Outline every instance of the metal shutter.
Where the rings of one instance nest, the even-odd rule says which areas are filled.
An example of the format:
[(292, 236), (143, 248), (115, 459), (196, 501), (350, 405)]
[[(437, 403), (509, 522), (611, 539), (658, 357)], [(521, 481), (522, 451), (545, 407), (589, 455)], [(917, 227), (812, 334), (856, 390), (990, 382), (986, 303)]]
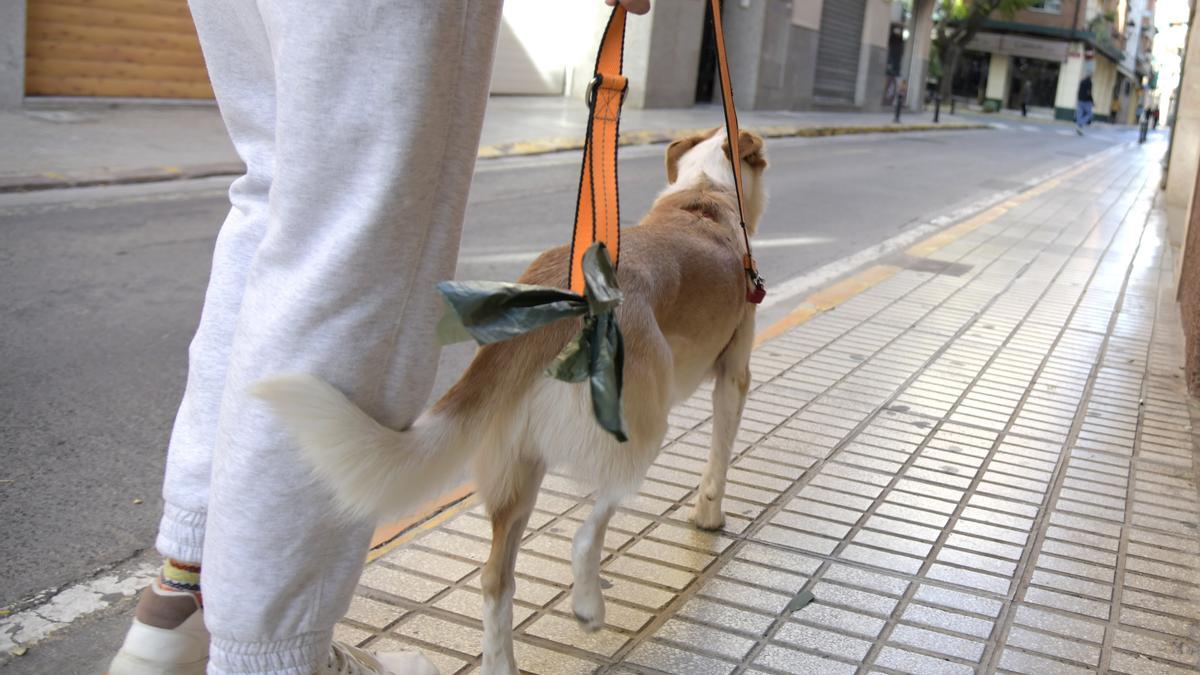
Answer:
[(814, 98), (820, 103), (853, 105), (855, 95), (866, 5), (866, 0), (825, 0), (821, 16), (814, 90)]
[(26, 95), (177, 98), (203, 99), (213, 97), (194, 26), (185, 0), (28, 0), (27, 12)]

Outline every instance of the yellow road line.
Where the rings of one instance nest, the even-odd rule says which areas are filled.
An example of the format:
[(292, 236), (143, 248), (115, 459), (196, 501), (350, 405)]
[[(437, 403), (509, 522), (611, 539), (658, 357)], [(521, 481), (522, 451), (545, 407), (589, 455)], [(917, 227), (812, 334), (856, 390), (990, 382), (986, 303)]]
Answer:
[(756, 347), (806, 322), (813, 317), (836, 306), (892, 277), (900, 268), (888, 265), (875, 265), (808, 296), (791, 312), (758, 334), (755, 340)]
[(451, 518), (475, 506), (477, 501), (474, 493), (472, 484), (465, 484), (454, 491), (455, 494), (461, 492), (466, 495), (447, 508), (445, 504), (433, 510), (406, 520), (412, 524), (405, 527), (401, 527), (397, 533), (389, 539), (378, 544), (374, 544), (367, 554), (367, 562), (373, 561), (410, 541), (421, 533), (437, 527)]
[[(807, 297), (791, 312), (760, 332), (755, 339), (755, 347), (769, 341), (806, 322), (815, 316), (834, 307), (887, 280), (901, 269), (890, 265), (876, 265), (861, 271)], [(913, 257), (926, 257), (984, 225), (994, 221), (1014, 208), (1056, 187), (1066, 180), (1081, 173), (1102, 159), (1097, 157), (1038, 185), (1022, 192), (908, 248), (904, 253)]]
[(925, 257), (984, 225), (993, 221), (1009, 211), (1016, 203), (1007, 202), (992, 207), (913, 246), (905, 251), (907, 255), (918, 257)]

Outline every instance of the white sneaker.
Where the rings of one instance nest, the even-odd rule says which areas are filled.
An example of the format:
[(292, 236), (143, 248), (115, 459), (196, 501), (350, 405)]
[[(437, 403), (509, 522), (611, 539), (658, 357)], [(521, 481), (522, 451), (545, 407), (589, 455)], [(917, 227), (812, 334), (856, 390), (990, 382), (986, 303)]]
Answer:
[(208, 660), (209, 634), (204, 625), (203, 612), (193, 594), (162, 590), (155, 583), (143, 592), (134, 621), (119, 652), (110, 664), (108, 675), (204, 675)]
[[(106, 675), (206, 675), (210, 636), (204, 625), (203, 612), (195, 595), (161, 588), (156, 582), (143, 591), (132, 625), (120, 650), (111, 663)], [(336, 642), (331, 645), (328, 661), (315, 675), (439, 675), (438, 669), (419, 652), (406, 652), (373, 654), (361, 649)]]
[(423, 655), (417, 652), (402, 652), (373, 654), (362, 649), (334, 641), (331, 647), (329, 659), (325, 667), (315, 675), (439, 675), (438, 669)]

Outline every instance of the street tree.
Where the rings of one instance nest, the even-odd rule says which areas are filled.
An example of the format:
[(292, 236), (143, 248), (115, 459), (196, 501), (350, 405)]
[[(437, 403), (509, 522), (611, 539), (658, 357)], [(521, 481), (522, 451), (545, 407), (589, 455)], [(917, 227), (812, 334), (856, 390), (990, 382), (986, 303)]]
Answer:
[(970, 42), (981, 29), (988, 18), (995, 15), (1011, 18), (1019, 11), (1035, 4), (1038, 0), (936, 0), (938, 9), (934, 45), (940, 70), (939, 83), (939, 92), (943, 100), (948, 100), (951, 94), (953, 78), (961, 56)]

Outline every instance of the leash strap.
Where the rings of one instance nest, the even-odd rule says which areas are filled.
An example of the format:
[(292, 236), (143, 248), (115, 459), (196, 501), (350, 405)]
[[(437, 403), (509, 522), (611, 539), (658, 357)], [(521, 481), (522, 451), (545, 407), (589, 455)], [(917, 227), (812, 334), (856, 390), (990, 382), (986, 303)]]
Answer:
[(720, 0), (710, 0), (714, 25), (715, 46), (718, 58), (718, 68), (732, 169), (740, 221), (746, 252), (743, 259), (743, 264), (748, 282), (747, 301), (756, 304), (761, 303), (766, 295), (765, 282), (758, 272), (756, 262), (753, 256), (748, 232), (743, 194), (742, 166), (740, 150), (740, 132), (730, 78), (721, 13)]
[[(622, 74), (624, 38), (627, 12), (619, 3), (611, 14), (599, 48), (593, 80), (589, 85), (586, 97), (590, 112), (582, 165), (571, 251), (571, 269), (568, 282), (571, 290), (579, 294), (584, 291), (583, 255), (593, 243), (600, 242), (607, 248), (614, 267), (619, 263), (620, 235), (617, 160), (620, 112), (628, 89), (628, 79)], [(743, 260), (748, 282), (747, 301), (757, 304), (765, 297), (765, 286), (753, 256), (746, 222), (740, 149), (740, 133), (730, 79), (719, 0), (711, 0), (719, 77), (740, 221), (746, 251)]]
[(617, 5), (611, 14), (599, 48), (594, 76), (586, 95), (589, 112), (588, 128), (583, 157), (573, 237), (569, 287), (573, 292), (582, 293), (584, 289), (584, 276), (582, 272), (583, 255), (594, 242), (605, 244), (614, 267), (618, 264), (620, 247), (619, 197), (617, 171), (617, 154), (620, 112), (628, 89), (628, 79), (622, 74), (624, 37), (627, 13), (623, 6)]

